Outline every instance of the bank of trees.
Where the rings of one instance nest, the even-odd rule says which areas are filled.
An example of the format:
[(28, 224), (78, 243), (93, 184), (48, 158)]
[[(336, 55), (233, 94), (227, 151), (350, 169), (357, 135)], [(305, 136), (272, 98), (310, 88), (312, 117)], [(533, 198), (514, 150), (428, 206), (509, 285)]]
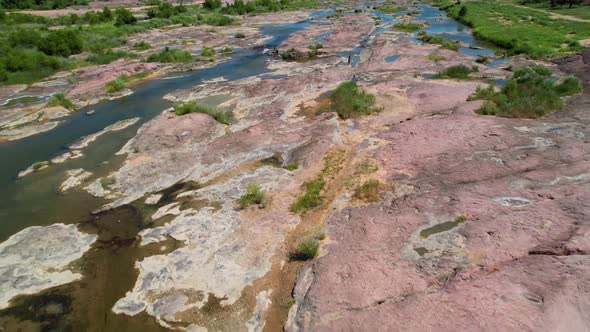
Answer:
[(56, 9), (65, 8), (69, 6), (78, 5), (87, 5), (89, 1), (85, 0), (0, 0), (0, 8), (9, 9)]
[(574, 7), (573, 6), (582, 4), (585, 0), (522, 0), (521, 2), (522, 4), (541, 3), (546, 3), (552, 8), (567, 6), (570, 8)]

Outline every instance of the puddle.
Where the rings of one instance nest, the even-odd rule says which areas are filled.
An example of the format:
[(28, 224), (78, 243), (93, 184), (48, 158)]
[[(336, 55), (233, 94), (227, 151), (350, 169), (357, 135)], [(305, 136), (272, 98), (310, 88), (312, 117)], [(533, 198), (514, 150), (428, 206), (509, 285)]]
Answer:
[(465, 220), (461, 218), (456, 218), (455, 220), (451, 221), (444, 222), (433, 226), (420, 231), (420, 236), (423, 238), (427, 238), (432, 235), (448, 231), (454, 228), (460, 224), (465, 222), (467, 220)]
[(384, 58), (385, 61), (388, 62), (393, 62), (397, 60), (400, 56), (401, 55), (395, 54), (393, 55), (391, 55)]

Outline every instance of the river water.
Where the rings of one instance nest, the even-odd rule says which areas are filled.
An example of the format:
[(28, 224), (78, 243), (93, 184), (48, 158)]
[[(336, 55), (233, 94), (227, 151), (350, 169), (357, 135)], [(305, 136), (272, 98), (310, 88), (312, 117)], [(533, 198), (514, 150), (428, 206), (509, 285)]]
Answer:
[[(123, 159), (114, 155), (136, 132), (140, 126), (171, 105), (161, 98), (168, 93), (181, 89), (188, 89), (204, 81), (222, 77), (231, 80), (273, 72), (266, 67), (265, 58), (259, 50), (241, 49), (235, 51), (229, 60), (210, 68), (184, 73), (176, 73), (136, 86), (132, 95), (86, 108), (68, 117), (54, 130), (14, 142), (0, 143), (0, 155), (3, 159), (0, 176), (0, 242), (28, 226), (62, 223), (80, 223), (82, 230), (99, 234), (98, 245), (85, 255), (77, 269), (85, 276), (81, 281), (54, 288), (37, 295), (20, 297), (13, 307), (0, 311), (0, 326), (20, 328), (33, 331), (39, 328), (50, 330), (140, 331), (157, 331), (162, 329), (146, 313), (132, 317), (113, 314), (110, 308), (128, 290), (132, 288), (138, 275), (133, 263), (158, 249), (149, 247), (138, 250), (136, 243), (136, 234), (146, 226), (144, 212), (133, 206), (126, 206), (94, 217), (89, 213), (105, 203), (79, 189), (64, 195), (57, 190), (66, 170), (80, 168), (91, 171), (97, 177), (107, 174), (119, 166)], [(135, 117), (142, 118), (138, 123), (124, 130), (105, 134), (83, 150), (84, 156), (17, 179), (17, 173), (37, 161), (48, 160), (67, 151), (67, 146), (82, 137), (96, 132), (115, 122)], [(419, 4), (420, 14), (415, 19), (429, 22), (428, 32), (479, 47), (468, 28), (449, 18), (440, 10)], [(267, 25), (260, 28), (269, 38), (266, 47), (278, 46), (293, 33), (314, 24), (326, 24), (313, 20), (333, 14), (332, 8), (311, 13), (309, 20), (289, 24)], [(375, 29), (363, 42), (391, 28), (397, 21), (394, 15), (371, 11), (372, 15), (380, 17), (382, 26)], [(480, 49), (462, 48), (460, 52), (472, 56), (493, 54), (492, 50), (484, 48)], [(357, 64), (364, 44), (342, 56), (352, 55), (353, 65)], [(171, 241), (166, 244), (167, 250), (173, 250), (183, 244)], [(92, 116), (85, 115), (89, 109), (96, 110)], [(316, 37), (316, 41), (322, 41), (328, 34)], [(395, 61), (393, 54), (390, 61)]]

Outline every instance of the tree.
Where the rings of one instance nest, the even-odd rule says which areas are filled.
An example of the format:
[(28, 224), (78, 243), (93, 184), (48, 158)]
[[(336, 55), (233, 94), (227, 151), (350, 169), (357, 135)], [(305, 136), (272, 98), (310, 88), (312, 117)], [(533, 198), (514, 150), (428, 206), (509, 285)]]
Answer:
[(45, 38), (40, 41), (38, 47), (44, 53), (48, 55), (57, 55), (65, 57), (69, 57), (71, 55), (81, 53), (83, 49), (83, 44), (79, 31), (62, 29), (60, 30), (51, 31)]
[(203, 4), (203, 7), (207, 9), (214, 10), (220, 8), (222, 5), (221, 0), (205, 0)]
[(137, 20), (130, 11), (122, 7), (120, 7), (115, 10), (116, 21), (115, 22), (115, 26), (129, 25), (133, 24), (137, 22)]
[(467, 8), (464, 6), (462, 6), (459, 11), (458, 16), (461, 17), (465, 17), (467, 13)]

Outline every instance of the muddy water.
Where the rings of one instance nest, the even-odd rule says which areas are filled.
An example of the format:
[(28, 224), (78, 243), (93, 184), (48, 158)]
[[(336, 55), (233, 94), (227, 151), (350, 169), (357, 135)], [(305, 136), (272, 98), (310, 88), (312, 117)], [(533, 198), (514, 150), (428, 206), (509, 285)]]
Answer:
[[(264, 62), (265, 58), (256, 50), (241, 49), (236, 51), (229, 61), (211, 68), (182, 74), (174, 74), (136, 87), (133, 95), (114, 101), (92, 106), (69, 117), (55, 130), (15, 142), (0, 144), (1, 167), (0, 174), (0, 241), (29, 226), (57, 223), (80, 223), (83, 231), (99, 234), (99, 241), (75, 264), (75, 270), (85, 275), (81, 281), (57, 287), (32, 296), (22, 296), (13, 301), (13, 306), (0, 312), (0, 329), (31, 331), (47, 330), (70, 331), (163, 331), (153, 318), (144, 313), (133, 317), (112, 314), (112, 305), (134, 286), (138, 273), (133, 266), (136, 261), (148, 256), (170, 252), (183, 245), (171, 239), (151, 246), (139, 247), (137, 234), (140, 230), (166, 222), (165, 217), (156, 224), (146, 221), (155, 208), (136, 205), (122, 207), (101, 215), (91, 216), (90, 212), (105, 203), (79, 190), (63, 195), (56, 190), (66, 169), (83, 168), (100, 177), (119, 167), (123, 157), (112, 157), (135, 133), (140, 125), (171, 105), (161, 98), (171, 91), (189, 88), (203, 81), (221, 77), (230, 80), (262, 74), (272, 77)], [(84, 157), (68, 161), (18, 180), (15, 175), (35, 161), (48, 160), (66, 151), (67, 146), (81, 137), (96, 132), (117, 121), (140, 116), (140, 122), (122, 131), (109, 133), (99, 138), (83, 151)], [(459, 24), (448, 24), (439, 18), (441, 11), (422, 5), (419, 19), (432, 20), (429, 33), (457, 35), (465, 43), (475, 42), (472, 37), (461, 37), (464, 33), (470, 36)], [(260, 27), (262, 32), (272, 37), (266, 47), (278, 46), (294, 32), (308, 27), (314, 21), (303, 21), (298, 23)], [(372, 12), (380, 18), (383, 26), (376, 28), (363, 42), (389, 29), (396, 22), (395, 15)], [(360, 45), (353, 53), (353, 65), (357, 64), (365, 45)], [(317, 11), (310, 16), (317, 19), (329, 15), (331, 11)], [(91, 109), (96, 111), (91, 117), (84, 113)], [(209, 101), (214, 104), (221, 101), (220, 97)], [(320, 41), (328, 35), (317, 37)], [(157, 206), (165, 204), (165, 200)]]

